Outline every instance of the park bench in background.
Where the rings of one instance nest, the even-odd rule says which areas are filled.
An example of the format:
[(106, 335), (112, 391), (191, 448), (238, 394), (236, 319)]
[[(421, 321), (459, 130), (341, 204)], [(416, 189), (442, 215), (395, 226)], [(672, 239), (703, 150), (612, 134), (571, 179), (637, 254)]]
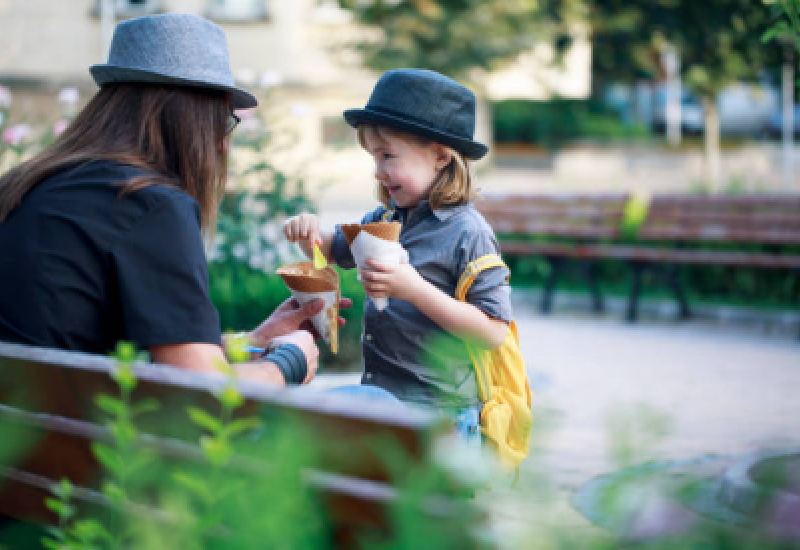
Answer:
[[(74, 484), (76, 505), (89, 510), (106, 507), (110, 504), (100, 491), (99, 466), (91, 448), (93, 442), (111, 440), (108, 430), (99, 423), (95, 399), (98, 394), (118, 395), (118, 388), (110, 376), (117, 364), (112, 359), (93, 355), (35, 348), (0, 342), (0, 433), (7, 433), (0, 456), (8, 456), (9, 435), (23, 429), (35, 434), (35, 440), (12, 464), (0, 464), (0, 515), (40, 524), (54, 524), (57, 517), (43, 505), (53, 484), (67, 478)], [(397, 497), (396, 478), (374, 444), (382, 442), (401, 449), (411, 467), (427, 460), (434, 441), (445, 428), (436, 418), (415, 411), (386, 409), (367, 403), (357, 408), (340, 396), (269, 388), (240, 382), (239, 389), (245, 399), (244, 412), (260, 416), (269, 435), (270, 418), (298, 419), (321, 444), (317, 470), (305, 472), (307, 481), (320, 498), (330, 525), (330, 543), (336, 547), (354, 547), (365, 533), (390, 534), (392, 528), (389, 507)], [(191, 404), (217, 414), (220, 407), (214, 395), (228, 382), (221, 376), (205, 376), (161, 365), (139, 364), (133, 366), (138, 382), (133, 399), (155, 398), (178, 414), (154, 413), (151, 421), (140, 427), (139, 442), (166, 464), (189, 464), (204, 460), (196, 442), (199, 429), (180, 424), (176, 417), (185, 416), (186, 405)], [(443, 525), (453, 526), (453, 537), (465, 537), (464, 501), (455, 485), (449, 483), (435, 494), (426, 498), (426, 512)], [(241, 457), (224, 466), (233, 475), (246, 475), (248, 470), (261, 466), (250, 457)]]
[(679, 305), (679, 315), (683, 318), (691, 316), (689, 303), (681, 287), (677, 270), (680, 265), (699, 265), (793, 270), (800, 273), (800, 197), (793, 195), (702, 196), (688, 195), (655, 195), (649, 202), (646, 216), (632, 235), (623, 230), (626, 205), (630, 199), (624, 195), (494, 195), (482, 197), (477, 206), (500, 237), (502, 253), (512, 256), (541, 256), (551, 264), (551, 270), (545, 284), (541, 307), (543, 312), (550, 311), (557, 280), (562, 273), (565, 260), (580, 260), (588, 277), (596, 311), (603, 310), (602, 297), (595, 278), (596, 261), (606, 259), (623, 260), (631, 266), (632, 276), (626, 317), (632, 321), (637, 318), (639, 298), (644, 273), (650, 271), (665, 280), (672, 290)]

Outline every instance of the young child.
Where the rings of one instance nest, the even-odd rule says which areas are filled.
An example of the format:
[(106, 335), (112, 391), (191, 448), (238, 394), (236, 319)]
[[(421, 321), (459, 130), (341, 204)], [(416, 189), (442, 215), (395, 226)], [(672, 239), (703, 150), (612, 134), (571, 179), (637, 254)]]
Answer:
[[(378, 197), (383, 205), (365, 215), (361, 223), (395, 220), (402, 222), (400, 242), (409, 254), (409, 263), (392, 266), (372, 261), (359, 274), (369, 297), (389, 297), (387, 308), (379, 312), (371, 300), (366, 300), (362, 340), (364, 369), (362, 384), (383, 388), (403, 401), (439, 409), (453, 417), (459, 432), (470, 440), (479, 442), (479, 400), (475, 374), (464, 341), (492, 348), (501, 346), (512, 316), (506, 267), (483, 270), (469, 289), (466, 303), (453, 298), (457, 282), (469, 263), (487, 254), (499, 254), (499, 248), (492, 230), (471, 203), (475, 198), (468, 160), (481, 158), (489, 148), (473, 140), (475, 121), (475, 96), (466, 88), (437, 72), (415, 69), (390, 70), (379, 79), (365, 108), (344, 111), (345, 120), (356, 129), (360, 145), (374, 158)], [(321, 228), (315, 215), (302, 214), (285, 221), (284, 232), (289, 241), (298, 242), (309, 257), (316, 242), (328, 260), (348, 269), (356, 265), (340, 226), (330, 231)]]

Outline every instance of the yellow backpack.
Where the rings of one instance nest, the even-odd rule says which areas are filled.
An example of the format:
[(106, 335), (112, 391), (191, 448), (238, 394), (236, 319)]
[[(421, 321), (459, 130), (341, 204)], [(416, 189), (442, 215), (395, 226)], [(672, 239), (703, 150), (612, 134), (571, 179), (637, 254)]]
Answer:
[[(483, 404), (480, 419), (482, 433), (496, 450), (502, 465), (510, 470), (516, 468), (527, 455), (530, 442), (532, 421), (531, 396), (526, 370), (520, 349), (516, 323), (511, 320), (505, 341), (499, 349), (489, 350), (466, 344), (475, 369), (480, 397)], [(466, 302), (467, 291), (479, 273), (486, 269), (506, 266), (498, 255), (490, 254), (481, 257), (469, 264), (462, 274), (457, 286), (455, 296), (459, 301)]]

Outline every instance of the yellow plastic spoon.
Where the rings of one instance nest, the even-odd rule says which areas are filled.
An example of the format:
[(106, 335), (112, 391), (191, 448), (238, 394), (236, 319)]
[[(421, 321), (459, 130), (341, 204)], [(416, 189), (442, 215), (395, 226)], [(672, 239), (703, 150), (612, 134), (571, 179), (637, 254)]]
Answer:
[(313, 246), (313, 260), (314, 268), (318, 270), (324, 269), (327, 265), (327, 261), (319, 248), (318, 244), (315, 242)]

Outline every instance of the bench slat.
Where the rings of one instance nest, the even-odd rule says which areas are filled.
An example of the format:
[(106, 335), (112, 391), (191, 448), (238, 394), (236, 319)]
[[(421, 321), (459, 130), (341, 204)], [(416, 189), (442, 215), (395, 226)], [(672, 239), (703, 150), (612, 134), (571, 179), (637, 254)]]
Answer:
[(729, 251), (712, 251), (614, 245), (539, 243), (511, 242), (501, 242), (501, 252), (510, 255), (535, 255), (593, 259), (607, 258), (636, 261), (707, 265), (723, 265), (743, 267), (752, 266), (776, 269), (800, 269), (800, 255), (775, 255)]

